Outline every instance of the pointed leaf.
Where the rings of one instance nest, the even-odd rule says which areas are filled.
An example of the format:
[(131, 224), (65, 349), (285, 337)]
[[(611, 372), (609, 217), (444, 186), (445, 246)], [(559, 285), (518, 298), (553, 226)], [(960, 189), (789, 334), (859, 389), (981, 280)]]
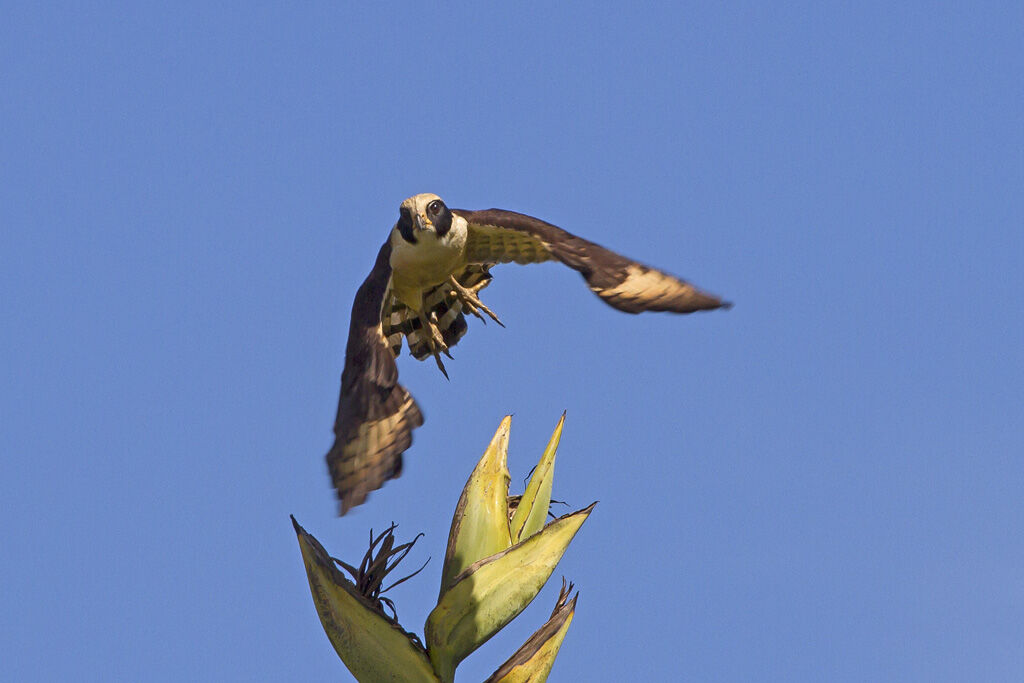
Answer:
[(511, 416), (505, 416), (490, 443), (467, 481), (453, 516), (442, 574), (441, 595), (451, 586), (454, 577), (479, 560), (506, 549), (511, 545), (507, 507), (508, 488), (510, 477), (507, 467), (507, 455), (511, 420)]
[(544, 527), (550, 505), (555, 459), (565, 419), (565, 413), (563, 413), (538, 464), (534, 470), (529, 483), (512, 517), (510, 526), (512, 542), (516, 543), (532, 535)]
[(292, 518), (297, 535), (313, 598), (324, 629), (345, 665), (360, 682), (380, 682), (437, 683), (437, 678), (423, 649), (410, 635), (376, 611), (334, 564), (325, 549)]
[(549, 620), (528, 639), (485, 683), (544, 683), (548, 676), (573, 618), (578, 594), (569, 601), (568, 597), (572, 590), (572, 583), (566, 587), (565, 579), (558, 600)]
[(574, 536), (594, 508), (595, 503), (585, 509), (562, 517), (547, 525), (543, 530), (511, 548), (476, 562), (455, 578), (452, 587), (442, 595), (437, 605), (428, 617), (425, 632), (429, 656), (439, 677), (446, 682), (453, 680), (455, 668), (462, 660), (496, 633), (528, 606), (546, 582)]

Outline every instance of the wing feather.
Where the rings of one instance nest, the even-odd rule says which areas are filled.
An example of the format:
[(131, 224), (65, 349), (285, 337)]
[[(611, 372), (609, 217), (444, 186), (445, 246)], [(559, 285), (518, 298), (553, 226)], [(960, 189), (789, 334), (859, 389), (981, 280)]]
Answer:
[(498, 209), (477, 211), (452, 210), (468, 222), (467, 256), (470, 263), (537, 263), (549, 260), (557, 260), (579, 272), (593, 292), (614, 308), (631, 313), (646, 311), (669, 311), (679, 313), (725, 308), (732, 305), (713, 295), (702, 291), (685, 281), (672, 275), (636, 262), (597, 244), (576, 236), (553, 225), (526, 215)]
[(373, 269), (357, 292), (353, 304), (335, 428), (335, 442), (326, 456), (327, 464), (339, 501), (339, 514), (344, 515), (349, 509), (364, 502), (369, 493), (401, 473), (403, 452), (412, 444), (412, 431), (423, 424), (423, 416), (416, 402), (406, 389), (398, 383), (398, 371), (393, 352), (382, 330), (382, 307), (390, 280), (390, 243), (386, 242), (380, 249)]

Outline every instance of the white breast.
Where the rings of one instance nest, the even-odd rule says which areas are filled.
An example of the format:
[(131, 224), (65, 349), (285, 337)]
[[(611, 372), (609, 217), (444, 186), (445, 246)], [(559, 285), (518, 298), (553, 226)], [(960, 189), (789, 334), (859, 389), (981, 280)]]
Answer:
[(463, 218), (454, 216), (450, 231), (439, 239), (433, 231), (416, 232), (417, 243), (406, 242), (397, 230), (392, 230), (390, 264), (392, 268), (392, 285), (401, 298), (410, 306), (414, 303), (408, 300), (416, 297), (411, 290), (422, 290), (441, 283), (465, 264), (464, 254), (467, 236), (467, 224)]

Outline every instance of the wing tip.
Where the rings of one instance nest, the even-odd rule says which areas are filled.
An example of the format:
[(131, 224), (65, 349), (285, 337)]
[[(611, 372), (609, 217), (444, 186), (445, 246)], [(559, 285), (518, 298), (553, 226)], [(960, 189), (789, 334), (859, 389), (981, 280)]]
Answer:
[(734, 304), (732, 301), (726, 300), (716, 295), (695, 289), (695, 298), (689, 302), (690, 312), (718, 310), (730, 310)]
[(347, 459), (343, 451), (345, 443), (344, 438), (338, 437), (325, 457), (331, 482), (338, 504), (338, 517), (344, 516), (352, 509), (363, 504), (372, 492), (380, 489), (389, 481), (401, 476), (404, 465), (403, 455), (412, 446), (414, 430), (424, 424), (424, 416), (417, 402), (406, 392), (408, 403), (405, 407), (402, 423), (394, 427), (391, 432), (395, 438), (387, 448), (370, 452), (370, 463), (346, 472), (337, 467)]

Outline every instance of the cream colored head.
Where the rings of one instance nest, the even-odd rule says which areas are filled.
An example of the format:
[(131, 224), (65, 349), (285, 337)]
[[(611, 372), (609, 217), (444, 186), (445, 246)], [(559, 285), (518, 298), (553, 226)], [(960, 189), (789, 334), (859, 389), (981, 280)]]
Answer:
[(421, 193), (408, 198), (400, 204), (400, 217), (396, 226), (406, 240), (415, 243), (414, 237), (416, 233), (424, 231), (434, 232), (438, 237), (442, 237), (450, 230), (452, 221), (452, 213), (437, 194), (430, 193)]

